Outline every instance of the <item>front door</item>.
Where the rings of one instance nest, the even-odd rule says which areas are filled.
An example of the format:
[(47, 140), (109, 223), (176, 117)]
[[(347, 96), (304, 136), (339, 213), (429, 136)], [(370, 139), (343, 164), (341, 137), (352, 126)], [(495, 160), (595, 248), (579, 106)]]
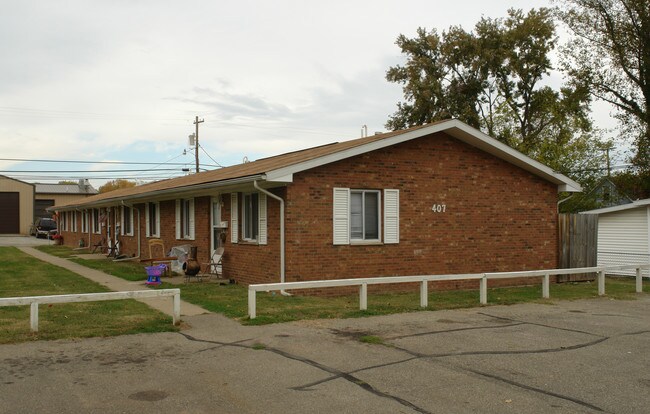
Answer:
[(223, 236), (222, 235), (225, 230), (221, 226), (221, 196), (212, 197), (211, 204), (211, 255), (218, 248), (224, 246)]

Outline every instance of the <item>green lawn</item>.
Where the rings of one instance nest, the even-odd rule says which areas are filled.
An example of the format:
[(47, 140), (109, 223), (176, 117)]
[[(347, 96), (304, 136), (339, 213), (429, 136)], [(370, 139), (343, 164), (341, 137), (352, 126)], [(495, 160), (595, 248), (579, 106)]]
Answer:
[[(247, 288), (239, 285), (223, 285), (193, 282), (185, 285), (174, 285), (164, 282), (159, 288), (181, 288), (181, 299), (200, 306), (210, 311), (221, 313), (246, 325), (255, 325), (284, 322), (305, 319), (362, 317), (366, 316), (419, 311), (419, 291), (416, 287), (411, 293), (368, 294), (368, 310), (360, 312), (358, 295), (337, 297), (283, 296), (274, 292), (257, 294), (257, 317), (251, 321), (247, 316)], [(533, 286), (525, 286), (488, 289), (488, 301), (490, 305), (505, 305), (529, 302), (550, 304), (558, 300), (572, 300), (598, 297), (597, 283), (593, 282), (551, 284), (550, 291), (551, 299), (542, 299), (541, 281)], [(467, 308), (479, 306), (479, 288), (475, 290), (449, 291), (430, 291), (428, 310)], [(128, 280), (145, 280), (145, 275), (142, 263), (126, 262), (113, 262), (106, 260), (90, 260), (72, 259), (81, 264), (95, 268)], [(608, 278), (606, 287), (607, 297), (612, 299), (631, 300), (636, 297), (634, 280), (630, 278)], [(65, 257), (67, 247), (57, 246), (42, 246), (41, 250), (51, 249), (57, 255)], [(650, 292), (650, 285), (645, 282), (643, 292)]]
[[(39, 333), (31, 333), (29, 326), (29, 306), (0, 307), (0, 343), (10, 343), (44, 339), (54, 339), (117, 335), (148, 332), (174, 331), (178, 329), (172, 325), (172, 318), (141, 303), (134, 300), (44, 305), (39, 306)], [(0, 247), (0, 297), (12, 297), (103, 292), (109, 291), (102, 286), (67, 270), (42, 262), (12, 247)]]

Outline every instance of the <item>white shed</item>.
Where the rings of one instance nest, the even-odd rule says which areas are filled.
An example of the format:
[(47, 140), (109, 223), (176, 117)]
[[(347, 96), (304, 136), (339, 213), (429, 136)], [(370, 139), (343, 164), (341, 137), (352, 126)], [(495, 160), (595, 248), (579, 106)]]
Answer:
[[(618, 265), (650, 262), (650, 199), (644, 199), (627, 204), (582, 212), (581, 214), (598, 214), (597, 265)], [(621, 273), (631, 275), (635, 274), (633, 270)]]

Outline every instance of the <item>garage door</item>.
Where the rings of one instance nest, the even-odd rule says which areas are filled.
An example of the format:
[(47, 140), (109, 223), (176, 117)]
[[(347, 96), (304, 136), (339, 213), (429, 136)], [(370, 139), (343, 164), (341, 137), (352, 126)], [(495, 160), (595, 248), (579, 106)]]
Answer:
[(0, 192), (0, 234), (16, 234), (20, 233), (20, 215), (19, 210), (20, 206), (19, 199), (19, 192)]

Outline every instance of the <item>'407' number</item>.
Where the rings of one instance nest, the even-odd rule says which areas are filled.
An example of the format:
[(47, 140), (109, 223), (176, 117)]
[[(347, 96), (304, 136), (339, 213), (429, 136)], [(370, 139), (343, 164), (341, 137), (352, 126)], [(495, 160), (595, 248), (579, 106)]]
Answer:
[(431, 209), (433, 212), (440, 213), (444, 213), (446, 210), (446, 205), (444, 204), (434, 204)]

